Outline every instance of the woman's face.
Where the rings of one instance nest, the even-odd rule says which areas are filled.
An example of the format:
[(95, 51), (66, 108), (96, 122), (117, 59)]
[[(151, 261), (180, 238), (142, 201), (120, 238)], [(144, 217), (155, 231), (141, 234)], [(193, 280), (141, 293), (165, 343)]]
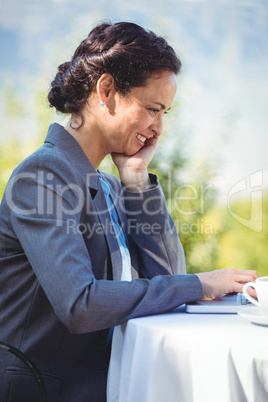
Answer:
[(129, 94), (124, 97), (116, 92), (108, 97), (107, 105), (110, 111), (108, 119), (104, 119), (105, 144), (107, 147), (106, 153), (110, 153), (114, 152), (128, 155), (132, 155), (138, 152), (142, 147), (146, 146), (146, 140), (154, 136), (160, 136), (162, 132), (163, 121), (163, 114), (170, 108), (177, 89), (176, 77), (174, 73), (169, 71), (164, 71), (154, 75), (146, 81), (145, 87), (137, 87), (131, 90)]

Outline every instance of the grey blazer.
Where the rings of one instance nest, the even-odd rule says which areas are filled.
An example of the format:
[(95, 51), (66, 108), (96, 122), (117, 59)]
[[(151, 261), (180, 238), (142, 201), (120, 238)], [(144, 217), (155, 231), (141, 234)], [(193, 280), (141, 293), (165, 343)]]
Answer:
[[(122, 266), (121, 258), (98, 175), (73, 137), (61, 125), (53, 124), (49, 129), (44, 145), (19, 165), (13, 173), (5, 191), (0, 209), (0, 339), (21, 349), (36, 363), (44, 377), (50, 402), (101, 402), (106, 400), (106, 380), (110, 354), (106, 339), (110, 328), (135, 317), (166, 312), (185, 302), (198, 300), (203, 297), (202, 285), (196, 275), (186, 275), (183, 250), (173, 222), (167, 210), (163, 194), (155, 176), (150, 176), (154, 187), (143, 193), (133, 193), (126, 190), (114, 176), (106, 174), (112, 188), (112, 193), (119, 219), (126, 235), (131, 257), (132, 282), (120, 281)], [(0, 402), (28, 401), (38, 402), (38, 389), (34, 379), (16, 356), (0, 351)]]

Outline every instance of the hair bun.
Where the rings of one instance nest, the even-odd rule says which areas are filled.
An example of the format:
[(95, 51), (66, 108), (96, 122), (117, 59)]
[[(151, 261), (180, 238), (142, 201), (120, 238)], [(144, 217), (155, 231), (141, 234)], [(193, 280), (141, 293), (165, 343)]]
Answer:
[(67, 106), (68, 102), (68, 97), (66, 97), (65, 80), (65, 74), (71, 66), (71, 62), (66, 62), (59, 65), (58, 69), (58, 73), (57, 73), (55, 78), (51, 83), (51, 88), (48, 95), (48, 99), (49, 101), (50, 107), (55, 107), (59, 112), (66, 113), (70, 112), (66, 106)]
[(71, 62), (64, 62), (66, 63), (62, 63), (61, 66), (60, 64), (58, 68), (59, 74), (64, 75), (66, 71), (70, 68)]

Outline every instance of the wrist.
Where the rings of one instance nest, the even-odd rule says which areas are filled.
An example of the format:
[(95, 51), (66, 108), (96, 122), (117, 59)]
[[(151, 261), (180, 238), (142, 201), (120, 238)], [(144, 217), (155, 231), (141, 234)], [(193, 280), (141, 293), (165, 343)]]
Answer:
[(149, 176), (147, 172), (146, 178), (130, 182), (122, 181), (122, 183), (126, 190), (130, 191), (131, 192), (143, 192), (151, 188), (152, 186)]
[(121, 181), (123, 185), (128, 191), (133, 192), (143, 192), (151, 188), (151, 181), (149, 175), (147, 171), (126, 171), (126, 170), (121, 174), (119, 171)]

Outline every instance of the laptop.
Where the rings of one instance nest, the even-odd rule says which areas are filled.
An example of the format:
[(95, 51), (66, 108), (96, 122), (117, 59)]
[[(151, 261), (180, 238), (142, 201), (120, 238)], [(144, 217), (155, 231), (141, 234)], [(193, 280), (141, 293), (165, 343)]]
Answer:
[(191, 303), (187, 303), (185, 309), (186, 313), (193, 313), (198, 314), (207, 313), (211, 313), (220, 314), (218, 313), (227, 314), (236, 314), (242, 307), (247, 305), (251, 305), (252, 303), (248, 301), (242, 293), (236, 294), (227, 294), (223, 296), (210, 301), (199, 301)]

